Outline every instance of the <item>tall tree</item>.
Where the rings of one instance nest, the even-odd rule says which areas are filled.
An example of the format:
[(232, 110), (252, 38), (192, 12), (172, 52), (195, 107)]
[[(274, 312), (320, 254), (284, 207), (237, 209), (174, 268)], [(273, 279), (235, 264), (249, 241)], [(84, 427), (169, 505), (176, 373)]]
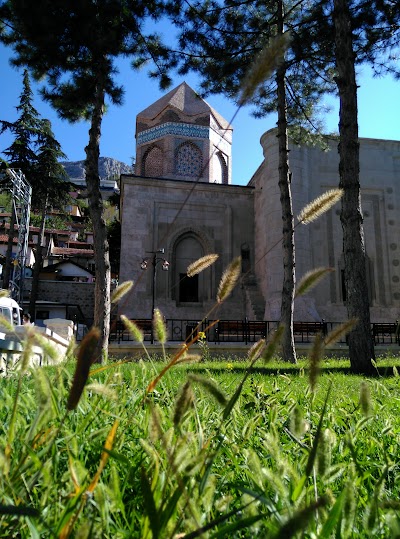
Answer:
[[(400, 70), (396, 64), (399, 48), (399, 22), (400, 4), (389, 0), (352, 0), (338, 4), (336, 0), (322, 0), (313, 2), (284, 2), (285, 26), (292, 34), (291, 48), (285, 63), (285, 75), (288, 127), (292, 139), (296, 141), (296, 134), (305, 135), (304, 126), (311, 127), (311, 135), (320, 132), (320, 125), (313, 114), (320, 96), (327, 92), (338, 91), (341, 104), (341, 136), (345, 137), (341, 145), (341, 183), (346, 193), (342, 204), (347, 208), (342, 213), (344, 237), (351, 241), (343, 250), (354, 253), (346, 258), (347, 304), (350, 315), (359, 318), (360, 324), (350, 336), (350, 358), (354, 372), (371, 372), (373, 354), (372, 337), (368, 326), (369, 310), (366, 288), (365, 272), (362, 268), (365, 259), (361, 224), (362, 220), (359, 199), (358, 166), (358, 135), (353, 131), (357, 121), (354, 77), (342, 55), (348, 54), (353, 65), (369, 62), (379, 74), (391, 72), (398, 76)], [(182, 28), (181, 45), (187, 46), (187, 55), (182, 70), (195, 69), (203, 75), (202, 86), (206, 92), (222, 92), (234, 99), (243, 80), (246, 66), (269, 38), (281, 11), (281, 4), (247, 0), (243, 1), (227, 0), (222, 4), (210, 1), (192, 3), (183, 17), (176, 16)], [(258, 117), (278, 110), (278, 129), (280, 120), (278, 98), (283, 105), (283, 91), (278, 88), (278, 76), (272, 85), (270, 80), (260, 87), (253, 100)], [(340, 39), (340, 67), (336, 60), (338, 29), (344, 23), (353, 40), (354, 50), (345, 45), (342, 31)], [(281, 134), (280, 149), (282, 157), (279, 162), (280, 171), (286, 168), (284, 155), (285, 145)], [(352, 264), (357, 268), (358, 286), (350, 292), (354, 276)], [(284, 290), (282, 303), (289, 302), (290, 290)], [(356, 174), (350, 182), (347, 166), (351, 166)], [(342, 12), (347, 4), (349, 8), (346, 21), (342, 20)], [(286, 259), (290, 252), (290, 244), (284, 251)], [(350, 109), (352, 128), (348, 126)], [(284, 340), (289, 350), (288, 334)], [(351, 139), (349, 155), (346, 150)], [(285, 185), (280, 175), (281, 188)], [(335, 17), (333, 13), (334, 2), (336, 6)], [(285, 260), (286, 271), (290, 267)], [(347, 118), (343, 114), (346, 107)]]
[(32, 285), (29, 306), (29, 311), (31, 315), (31, 320), (35, 320), (35, 305), (37, 300), (39, 283), (39, 277), (43, 264), (43, 250), (45, 233), (46, 215), (49, 207), (63, 208), (69, 199), (70, 184), (67, 180), (67, 176), (64, 168), (59, 161), (67, 156), (61, 151), (61, 146), (55, 138), (51, 128), (51, 122), (43, 119), (38, 139), (38, 145), (37, 162), (32, 174), (32, 183), (34, 187), (32, 201), (32, 208), (37, 210), (40, 215), (39, 233), (35, 249), (35, 260), (32, 278)]
[[(20, 95), (19, 104), (16, 108), (19, 115), (15, 122), (11, 122), (4, 120), (0, 121), (1, 128), (0, 134), (9, 131), (15, 136), (10, 146), (3, 151), (8, 163), (11, 168), (20, 169), (24, 174), (28, 182), (31, 183), (33, 171), (37, 161), (36, 156), (36, 143), (41, 124), (41, 120), (39, 114), (33, 105), (33, 94), (30, 83), (28, 71), (24, 69), (23, 80), (23, 88)], [(6, 260), (3, 276), (3, 288), (8, 289), (11, 275), (12, 259), (12, 250), (14, 234), (14, 229), (16, 221), (15, 207), (13, 203), (12, 207), (10, 223), (10, 230), (7, 249)]]
[(328, 77), (329, 72), (333, 73), (339, 96), (339, 169), (340, 185), (344, 192), (342, 200), (341, 220), (343, 232), (343, 249), (345, 268), (346, 305), (349, 317), (358, 319), (358, 323), (349, 335), (349, 353), (352, 371), (356, 373), (373, 374), (374, 345), (370, 325), (370, 309), (367, 286), (366, 269), (366, 259), (361, 202), (356, 67), (361, 64), (369, 63), (378, 74), (390, 73), (400, 76), (400, 67), (395, 64), (400, 48), (400, 5), (389, 0), (331, 0), (327, 0), (312, 6), (310, 14), (305, 18), (315, 21), (313, 36), (314, 45), (305, 34), (299, 54), (308, 56), (317, 42), (321, 47), (325, 61), (325, 69)]
[[(284, 62), (278, 67), (276, 75), (277, 95), (279, 167), (279, 179), (280, 199), (282, 211), (283, 231), (282, 243), (283, 255), (283, 282), (281, 306), (281, 323), (283, 324), (282, 351), (283, 358), (287, 361), (295, 363), (297, 359), (294, 343), (293, 328), (293, 320), (295, 285), (295, 255), (294, 232), (294, 222), (292, 206), (291, 183), (291, 177), (289, 167), (288, 127), (286, 96), (286, 84), (285, 77), (287, 68)], [(284, 35), (284, 11), (283, 0), (277, 0), (277, 35)]]
[(123, 90), (117, 83), (117, 71), (114, 60), (120, 57), (131, 57), (135, 68), (149, 55), (158, 65), (154, 76), (158, 76), (163, 87), (170, 82), (165, 72), (168, 65), (168, 55), (156, 34), (144, 34), (143, 25), (151, 17), (155, 20), (163, 11), (163, 2), (158, 0), (84, 0), (71, 4), (62, 0), (39, 0), (29, 5), (23, 0), (6, 0), (0, 10), (0, 18), (8, 24), (2, 35), (2, 41), (14, 48), (14, 64), (27, 66), (37, 79), (46, 79), (47, 84), (42, 94), (52, 105), (61, 117), (73, 122), (84, 118), (90, 122), (89, 139), (86, 148), (86, 179), (90, 211), (93, 224), (94, 240), (94, 255), (96, 268), (94, 322), (101, 334), (96, 353), (98, 362), (107, 355), (110, 317), (110, 271), (109, 252), (98, 170), (99, 151), (102, 121), (107, 98), (114, 104), (122, 104)]
[[(195, 2), (182, 14), (176, 14), (176, 21), (181, 26), (180, 48), (187, 51), (185, 59), (181, 63), (181, 73), (194, 69), (200, 72), (202, 77), (201, 85), (205, 92), (222, 92), (237, 101), (246, 82), (248, 67), (267, 44), (271, 42), (270, 62), (274, 52), (274, 37), (284, 36), (284, 28), (292, 30), (295, 38), (300, 16), (301, 1), (296, 6), (282, 0), (271, 2), (256, 0), (241, 2), (226, 0), (223, 4), (216, 2)], [(320, 126), (313, 116), (313, 110), (323, 92), (333, 89), (334, 84), (319, 77), (303, 62), (296, 62), (292, 48), (298, 44), (294, 40), (294, 45), (289, 50), (284, 61), (271, 64), (277, 68), (275, 76), (270, 70), (270, 76), (260, 84), (251, 97), (251, 101), (256, 107), (255, 115), (260, 117), (276, 111), (278, 116), (277, 131), (279, 154), (279, 186), (282, 215), (283, 282), (282, 286), (281, 319), (284, 328), (282, 351), (285, 361), (296, 362), (293, 332), (293, 317), (295, 278), (294, 224), (292, 207), (291, 178), (289, 163), (288, 130), (297, 141), (300, 133), (305, 134), (304, 125), (308, 125), (307, 133), (318, 131)], [(276, 59), (280, 58), (280, 51), (276, 50)]]
[(351, 20), (347, 0), (334, 0), (334, 9), (333, 14), (335, 34), (337, 77), (336, 78), (340, 97), (339, 126), (340, 141), (339, 146), (340, 163), (339, 164), (340, 186), (344, 191), (342, 202), (341, 219), (343, 231), (343, 246), (345, 266), (345, 282), (347, 294), (346, 302), (349, 317), (358, 319), (357, 325), (349, 335), (349, 352), (352, 359), (352, 367), (354, 372), (367, 374), (373, 370), (371, 359), (374, 358), (374, 346), (371, 334), (369, 303), (366, 276), (366, 263), (360, 192), (359, 169), (359, 151), (357, 109), (357, 90), (354, 55), (352, 39)]

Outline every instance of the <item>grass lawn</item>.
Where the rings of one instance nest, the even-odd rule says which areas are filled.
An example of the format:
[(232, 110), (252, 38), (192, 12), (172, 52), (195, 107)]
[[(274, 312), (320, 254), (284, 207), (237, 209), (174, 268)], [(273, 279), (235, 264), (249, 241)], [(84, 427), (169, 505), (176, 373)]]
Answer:
[(349, 363), (342, 359), (321, 361), (319, 376), (310, 382), (308, 360), (302, 360), (295, 366), (277, 362), (257, 363), (249, 372), (245, 361), (228, 360), (177, 365), (166, 372), (150, 394), (145, 390), (166, 364), (148, 361), (121, 364), (111, 361), (103, 367), (93, 366), (85, 388), (74, 409), (67, 410), (74, 378), (75, 363), (71, 361), (57, 368), (45, 368), (0, 379), (0, 538), (171, 538), (321, 537), (400, 537), (400, 491), (399, 456), (400, 411), (399, 358), (378, 358), (379, 376), (369, 379), (349, 374)]

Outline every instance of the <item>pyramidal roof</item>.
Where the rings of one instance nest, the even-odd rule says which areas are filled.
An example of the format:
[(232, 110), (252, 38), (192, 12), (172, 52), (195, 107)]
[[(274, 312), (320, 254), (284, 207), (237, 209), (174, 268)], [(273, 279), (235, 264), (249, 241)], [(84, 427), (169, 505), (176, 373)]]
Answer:
[(137, 119), (153, 120), (165, 110), (169, 106), (174, 108), (180, 111), (187, 116), (197, 116), (203, 114), (212, 114), (215, 119), (222, 129), (232, 129), (229, 123), (202, 98), (201, 98), (185, 81), (138, 114)]

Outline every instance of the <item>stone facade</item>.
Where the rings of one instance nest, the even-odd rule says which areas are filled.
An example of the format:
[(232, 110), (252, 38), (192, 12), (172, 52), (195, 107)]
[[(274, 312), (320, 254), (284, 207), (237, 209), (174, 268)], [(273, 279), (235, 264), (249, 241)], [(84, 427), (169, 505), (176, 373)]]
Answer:
[[(123, 311), (127, 316), (138, 318), (150, 318), (152, 307), (153, 252), (162, 248), (165, 252), (157, 254), (155, 295), (156, 304), (167, 318), (198, 318), (199, 312), (206, 313), (215, 303), (218, 285), (223, 272), (233, 258), (239, 256), (250, 238), (254, 237), (253, 205), (254, 191), (253, 187), (245, 187), (198, 183), (189, 201), (185, 203), (189, 190), (193, 187), (192, 183), (179, 180), (160, 180), (134, 176), (122, 176), (122, 201), (121, 215), (123, 230), (122, 236), (120, 282), (132, 279), (136, 284), (131, 301), (124, 302)], [(182, 287), (182, 280), (189, 264), (209, 253), (220, 254), (217, 262), (198, 276), (194, 298), (181, 296), (186, 292)], [(241, 320), (247, 314), (243, 288), (237, 287), (229, 302), (221, 307), (218, 316)], [(161, 271), (164, 257), (169, 263), (169, 272)], [(140, 270), (141, 261), (148, 258), (147, 270)], [(248, 255), (254, 262), (254, 249), (248, 249)]]
[[(400, 316), (400, 273), (399, 252), (400, 222), (398, 218), (400, 206), (400, 142), (370, 139), (360, 139), (360, 176), (368, 282), (370, 296), (372, 321), (394, 321)], [(310, 225), (298, 225), (295, 230), (296, 264), (297, 279), (313, 268), (322, 266), (331, 267), (335, 270), (304, 299), (300, 299), (295, 306), (295, 320), (317, 320), (324, 318), (330, 321), (341, 321), (347, 318), (343, 280), (342, 230), (340, 220), (340, 203)], [(264, 134), (261, 140), (264, 153), (264, 161), (250, 183), (255, 187), (255, 240), (257, 252), (267, 253), (264, 264), (257, 265), (255, 269), (266, 302), (265, 319), (275, 319), (279, 314), (280, 296), (283, 278), (280, 246), (273, 247), (281, 236), (280, 208), (278, 184), (278, 145), (275, 129)], [(339, 184), (337, 143), (332, 140), (329, 152), (313, 147), (290, 147), (290, 167), (292, 174), (292, 190), (294, 214), (298, 214), (304, 205), (329, 189), (336, 188)]]
[[(269, 130), (261, 139), (265, 159), (247, 186), (230, 186), (230, 160), (231, 128), (223, 118), (184, 83), (141, 113), (137, 117), (137, 148), (136, 175), (121, 175), (121, 217), (122, 231), (120, 281), (134, 280), (135, 286), (120, 311), (132, 318), (150, 318), (153, 304), (161, 309), (166, 318), (202, 319), (214, 306), (219, 280), (233, 258), (242, 255), (242, 277), (231, 298), (216, 312), (212, 311), (211, 318), (279, 320), (283, 278), (281, 205), (278, 184), (278, 143), (275, 130)], [(360, 175), (372, 321), (394, 321), (400, 316), (400, 222), (398, 218), (400, 206), (400, 142), (360, 138)], [(345, 320), (347, 316), (342, 276), (343, 264), (340, 208), (339, 204), (312, 224), (295, 226), (297, 280), (313, 267), (330, 267), (335, 270), (307, 296), (296, 300), (294, 319), (304, 321), (325, 319), (332, 322)], [(290, 146), (290, 160), (294, 214), (298, 214), (307, 203), (339, 183), (337, 142), (332, 139), (330, 151), (323, 151), (317, 148)], [(218, 262), (191, 281), (185, 275), (188, 264), (210, 252), (219, 255)], [(219, 151), (227, 169), (220, 168), (217, 182), (212, 168)], [(162, 272), (163, 259), (169, 261), (169, 272)], [(147, 270), (140, 270), (142, 260), (147, 258)], [(156, 268), (155, 284), (153, 288), (153, 261)]]

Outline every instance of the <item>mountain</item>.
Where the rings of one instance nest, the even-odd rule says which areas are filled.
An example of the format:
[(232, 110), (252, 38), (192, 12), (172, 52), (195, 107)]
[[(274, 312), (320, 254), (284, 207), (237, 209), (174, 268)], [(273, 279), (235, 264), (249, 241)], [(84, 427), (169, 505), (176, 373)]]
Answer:
[[(122, 162), (112, 158), (106, 157), (99, 157), (99, 174), (101, 180), (112, 179), (119, 179), (120, 174), (134, 174), (134, 168)], [(84, 160), (80, 161), (76, 161), (72, 162), (68, 161), (61, 163), (64, 167), (71, 181), (81, 179), (79, 180), (85, 179)]]

